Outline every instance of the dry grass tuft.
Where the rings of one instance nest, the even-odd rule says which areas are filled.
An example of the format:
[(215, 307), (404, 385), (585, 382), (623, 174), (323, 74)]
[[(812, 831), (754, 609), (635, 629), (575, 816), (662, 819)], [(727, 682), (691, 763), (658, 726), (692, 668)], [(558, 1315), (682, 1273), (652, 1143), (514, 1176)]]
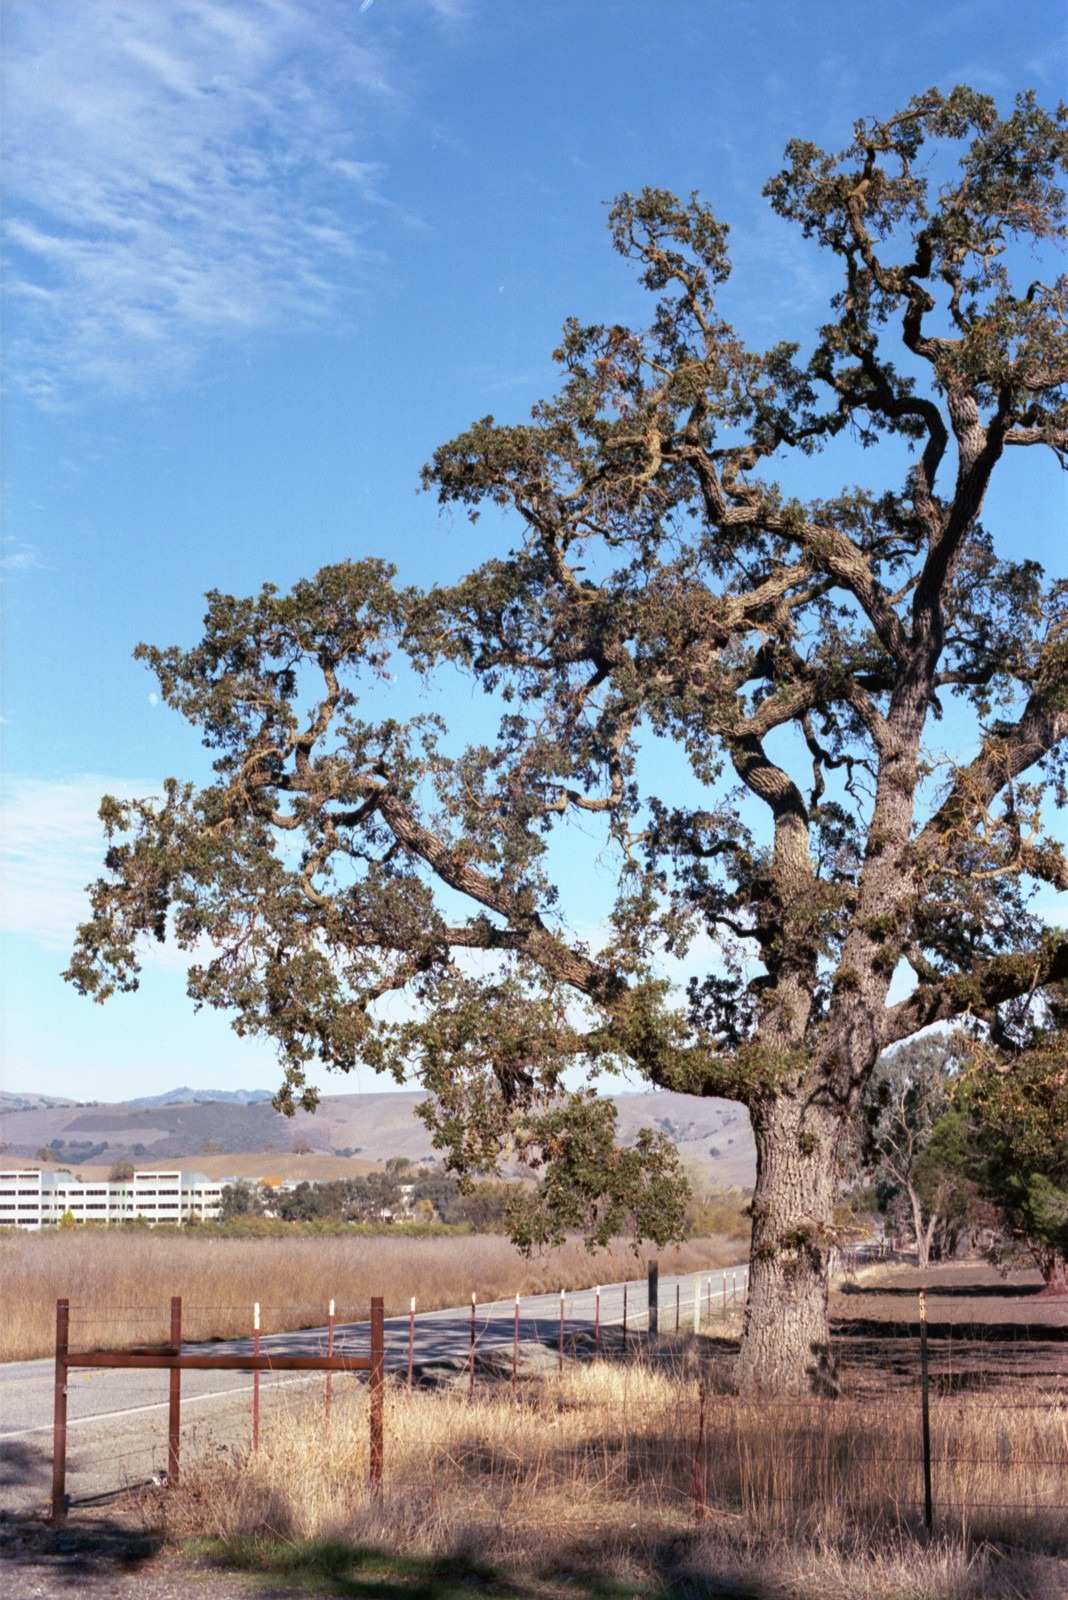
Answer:
[(525, 1382), (514, 1399), (509, 1388), (484, 1387), (469, 1405), (461, 1395), (389, 1389), (386, 1416), (386, 1486), (380, 1501), (369, 1493), (365, 1389), (355, 1382), (339, 1398), (327, 1436), (319, 1406), (276, 1417), (256, 1453), (210, 1446), (184, 1472), (183, 1487), (162, 1504), (171, 1537), (211, 1537), (233, 1551), (251, 1543), (341, 1541), (417, 1556), (453, 1558), (551, 1577), (579, 1571), (644, 1582), (657, 1578), (672, 1592), (703, 1592), (711, 1574), (787, 1586), (793, 1595), (957, 1597), (1059, 1594), (1067, 1587), (1068, 1513), (1062, 1487), (1068, 1424), (1064, 1400), (1036, 1407), (1020, 1395), (936, 1402), (932, 1416), (938, 1537), (923, 1549), (918, 1406), (901, 1400), (756, 1404), (716, 1391), (713, 1372), (695, 1382), (691, 1360), (604, 1362)]
[[(572, 1243), (528, 1261), (502, 1236), (367, 1235), (250, 1239), (213, 1237), (205, 1232), (110, 1230), (8, 1234), (0, 1243), (0, 1272), (5, 1286), (0, 1308), (0, 1361), (23, 1360), (48, 1355), (54, 1347), (55, 1303), (60, 1296), (71, 1300), (71, 1345), (88, 1349), (167, 1340), (170, 1295), (183, 1297), (183, 1334), (190, 1342), (249, 1334), (253, 1302), (260, 1302), (265, 1334), (324, 1324), (329, 1300), (335, 1298), (339, 1321), (366, 1318), (372, 1294), (385, 1297), (387, 1315), (405, 1312), (414, 1293), (422, 1311), (468, 1303), (473, 1291), (484, 1301), (525, 1293), (579, 1288), (639, 1275), (643, 1267), (624, 1245), (594, 1256)], [(738, 1244), (717, 1238), (691, 1241), (664, 1259), (665, 1270), (681, 1272), (738, 1261)]]

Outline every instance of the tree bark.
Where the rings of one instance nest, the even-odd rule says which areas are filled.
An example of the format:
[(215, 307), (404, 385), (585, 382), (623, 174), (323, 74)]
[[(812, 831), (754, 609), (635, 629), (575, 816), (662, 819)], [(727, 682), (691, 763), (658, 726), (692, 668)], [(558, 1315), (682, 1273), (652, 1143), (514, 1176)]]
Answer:
[(1054, 1247), (1048, 1246), (1043, 1242), (1027, 1239), (1027, 1245), (1045, 1280), (1043, 1288), (1039, 1292), (1039, 1297), (1058, 1297), (1068, 1295), (1068, 1258), (1062, 1258)]
[(927, 1272), (930, 1262), (931, 1247), (938, 1219), (938, 1212), (933, 1212), (926, 1225), (924, 1224), (922, 1203), (918, 1194), (911, 1183), (906, 1180), (906, 1188), (912, 1210), (914, 1231), (917, 1245), (917, 1262), (919, 1270)]
[(757, 1158), (749, 1293), (737, 1370), (738, 1387), (744, 1391), (832, 1394), (838, 1387), (829, 1341), (827, 1272), (833, 1238), (830, 1226), (839, 1187), (839, 1148), (843, 1125), (838, 1114), (801, 1093), (762, 1101), (751, 1107)]

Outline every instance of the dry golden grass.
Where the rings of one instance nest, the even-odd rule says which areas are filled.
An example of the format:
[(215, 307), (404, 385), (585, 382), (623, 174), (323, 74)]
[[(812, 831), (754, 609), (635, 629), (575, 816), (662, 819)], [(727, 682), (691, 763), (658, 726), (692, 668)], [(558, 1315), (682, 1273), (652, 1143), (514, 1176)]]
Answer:
[(658, 1366), (642, 1361), (569, 1368), (563, 1376), (525, 1381), (514, 1399), (508, 1387), (476, 1389), (476, 1397), (389, 1388), (386, 1409), (386, 1483), (380, 1502), (369, 1494), (365, 1388), (353, 1382), (338, 1398), (327, 1437), (320, 1405), (276, 1417), (256, 1453), (208, 1446), (161, 1508), (171, 1537), (208, 1536), (235, 1550), (252, 1542), (345, 1540), (413, 1556), (454, 1557), (550, 1577), (581, 1570), (644, 1583), (671, 1568), (683, 1593), (688, 1580), (745, 1570), (749, 1582), (775, 1582), (774, 1593), (929, 1597), (1059, 1594), (1068, 1581), (1068, 1519), (1063, 1479), (1068, 1436), (1064, 1403), (1032, 1407), (1023, 1392), (934, 1403), (936, 1539), (930, 1549), (920, 1547), (923, 1496), (918, 1403), (825, 1401), (786, 1405), (756, 1404), (719, 1392), (706, 1363), (699, 1378), (692, 1358)]
[[(253, 1302), (260, 1302), (264, 1333), (324, 1324), (329, 1300), (335, 1298), (339, 1321), (366, 1318), (372, 1295), (385, 1297), (387, 1315), (405, 1312), (414, 1293), (423, 1311), (467, 1303), (473, 1291), (484, 1301), (525, 1293), (578, 1288), (640, 1275), (643, 1266), (626, 1247), (592, 1256), (579, 1245), (567, 1245), (528, 1261), (501, 1236), (336, 1235), (257, 1239), (212, 1237), (208, 1234), (85, 1229), (8, 1235), (0, 1244), (0, 1359), (7, 1361), (45, 1356), (54, 1348), (56, 1299), (71, 1300), (71, 1347), (100, 1348), (167, 1340), (170, 1296), (183, 1296), (183, 1337), (192, 1341), (249, 1334)], [(661, 1257), (666, 1272), (729, 1264), (738, 1259), (738, 1245), (725, 1239), (695, 1240)]]

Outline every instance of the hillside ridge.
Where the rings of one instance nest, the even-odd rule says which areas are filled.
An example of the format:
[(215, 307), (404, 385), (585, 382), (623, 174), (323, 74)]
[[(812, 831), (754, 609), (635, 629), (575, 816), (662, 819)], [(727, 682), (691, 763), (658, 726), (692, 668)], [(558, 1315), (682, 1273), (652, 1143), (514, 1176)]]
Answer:
[[(284, 1117), (273, 1109), (268, 1091), (237, 1091), (189, 1100), (172, 1098), (191, 1091), (183, 1089), (121, 1103), (81, 1103), (38, 1095), (0, 1094), (0, 1161), (7, 1166), (35, 1161), (44, 1147), (55, 1151), (51, 1164), (85, 1168), (126, 1160), (139, 1167), (181, 1164), (218, 1175), (232, 1157), (277, 1168), (315, 1159), (344, 1171), (347, 1160), (365, 1169), (397, 1155), (418, 1163), (440, 1159), (415, 1108), (426, 1095), (420, 1090), (323, 1095), (317, 1112)], [(661, 1090), (615, 1094), (618, 1138), (625, 1145), (633, 1144), (643, 1126), (668, 1134), (683, 1157), (713, 1183), (746, 1186), (753, 1182), (755, 1152), (747, 1114), (741, 1106), (725, 1100), (698, 1099)]]

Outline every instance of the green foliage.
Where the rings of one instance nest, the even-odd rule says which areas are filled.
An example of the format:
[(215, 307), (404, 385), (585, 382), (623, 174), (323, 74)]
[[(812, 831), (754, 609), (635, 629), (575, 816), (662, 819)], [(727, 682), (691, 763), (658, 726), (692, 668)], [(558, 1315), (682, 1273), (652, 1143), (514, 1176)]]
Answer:
[(234, 1184), (222, 1186), (220, 1201), (220, 1220), (225, 1222), (238, 1218), (261, 1217), (264, 1210), (264, 1199), (261, 1189), (247, 1180), (239, 1179)]
[(303, 1181), (292, 1190), (277, 1190), (276, 1207), (277, 1215), (284, 1221), (310, 1221), (332, 1219), (340, 1220), (343, 1214), (342, 1197), (337, 1184), (312, 1184)]
[(529, 1158), (532, 1143), (538, 1146), (538, 1164), (547, 1170), (534, 1195), (519, 1189), (514, 1195), (508, 1211), (511, 1235), (525, 1251), (561, 1242), (569, 1231), (582, 1231), (590, 1244), (606, 1247), (614, 1236), (630, 1234), (636, 1245), (647, 1237), (659, 1242), (681, 1236), (690, 1187), (673, 1146), (665, 1136), (642, 1128), (633, 1148), (620, 1150), (614, 1139), (615, 1104), (590, 1095), (573, 1097), (534, 1118), (521, 1152)]
[(999, 1210), (1010, 1258), (1012, 1243), (1030, 1253), (1051, 1287), (1061, 1284), (1068, 1291), (1068, 1035), (1059, 1016), (1054, 1030), (1037, 1030), (1028, 1046), (1013, 1061), (990, 1059), (971, 1075), (961, 1094), (959, 1116), (970, 1124), (976, 1144), (972, 1171), (981, 1188)]

